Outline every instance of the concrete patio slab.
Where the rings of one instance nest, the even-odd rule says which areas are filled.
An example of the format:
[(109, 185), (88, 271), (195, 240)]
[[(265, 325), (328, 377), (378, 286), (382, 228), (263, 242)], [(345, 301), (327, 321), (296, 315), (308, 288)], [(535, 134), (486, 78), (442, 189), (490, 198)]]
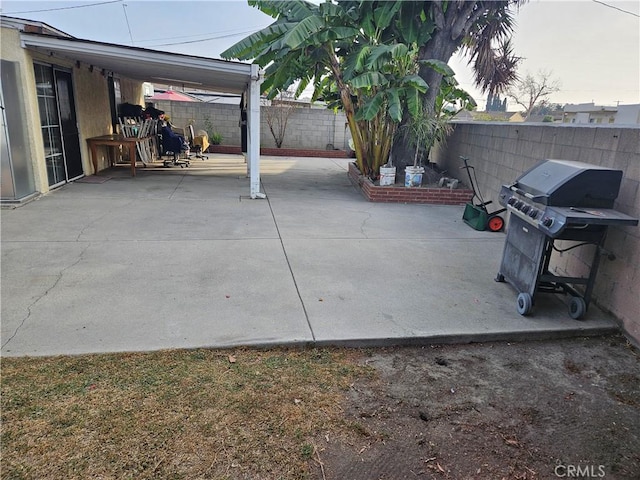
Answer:
[(2, 356), (49, 355), (248, 345), (378, 345), (539, 338), (616, 332), (616, 321), (592, 305), (583, 322), (570, 319), (562, 298), (552, 295), (538, 297), (533, 314), (527, 318), (516, 314), (516, 292), (506, 283), (495, 283), (505, 234), (475, 231), (462, 222), (462, 207), (368, 203), (347, 179), (348, 159), (262, 157), (261, 168), (265, 200), (248, 199), (249, 184), (242, 156), (215, 156), (184, 169), (139, 168), (135, 179), (122, 166), (100, 173), (110, 179), (102, 183), (71, 183), (19, 208), (2, 208), (2, 300)]

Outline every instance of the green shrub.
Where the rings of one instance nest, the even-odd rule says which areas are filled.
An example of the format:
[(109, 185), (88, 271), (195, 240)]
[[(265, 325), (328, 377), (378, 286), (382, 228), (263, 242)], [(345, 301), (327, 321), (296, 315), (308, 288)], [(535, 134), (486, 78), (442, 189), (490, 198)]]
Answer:
[(221, 134), (217, 132), (212, 132), (209, 137), (209, 140), (211, 144), (216, 145), (220, 145), (222, 141), (223, 138)]

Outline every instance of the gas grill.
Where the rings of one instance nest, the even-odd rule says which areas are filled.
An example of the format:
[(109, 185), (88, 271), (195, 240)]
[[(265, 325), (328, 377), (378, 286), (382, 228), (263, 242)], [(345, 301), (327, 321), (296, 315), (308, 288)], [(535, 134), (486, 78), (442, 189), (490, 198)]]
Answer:
[[(579, 162), (549, 159), (543, 161), (523, 174), (511, 185), (503, 185), (498, 200), (511, 214), (500, 269), (495, 280), (500, 282), (507, 281), (519, 292), (517, 298), (517, 310), (522, 316), (531, 313), (536, 292), (571, 294), (569, 313), (572, 318), (581, 319), (588, 309), (601, 256), (607, 254), (611, 260), (616, 257), (603, 249), (608, 227), (614, 225), (638, 225), (638, 220), (613, 209), (614, 202), (618, 195), (623, 172)], [(587, 277), (556, 276), (548, 270), (553, 250), (561, 252), (589, 245), (596, 245)], [(555, 246), (555, 240), (567, 240), (577, 242), (562, 251)]]

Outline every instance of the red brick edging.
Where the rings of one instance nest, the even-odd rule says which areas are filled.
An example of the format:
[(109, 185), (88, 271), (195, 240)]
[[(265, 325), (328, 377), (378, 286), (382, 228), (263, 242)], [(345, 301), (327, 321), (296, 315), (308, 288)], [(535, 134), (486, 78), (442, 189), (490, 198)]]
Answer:
[(352, 184), (357, 188), (359, 188), (367, 200), (374, 202), (403, 203), (412, 203), (446, 205), (463, 205), (471, 201), (473, 196), (473, 191), (466, 189), (458, 189), (452, 190), (448, 188), (414, 187), (411, 188), (402, 186), (380, 186), (376, 185), (368, 178), (362, 175), (354, 163), (349, 163), (348, 176)]
[[(343, 150), (324, 150), (302, 149), (282, 149), (265, 147), (261, 147), (260, 152), (261, 155), (279, 156), (306, 157), (342, 158), (348, 158), (348, 153)], [(208, 153), (235, 154), (241, 154), (242, 152), (240, 146), (227, 145), (210, 145), (208, 149)]]

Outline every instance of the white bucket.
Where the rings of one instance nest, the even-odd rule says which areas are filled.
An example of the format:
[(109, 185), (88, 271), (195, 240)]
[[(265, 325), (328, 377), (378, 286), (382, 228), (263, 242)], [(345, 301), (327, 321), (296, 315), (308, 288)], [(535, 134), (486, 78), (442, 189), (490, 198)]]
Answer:
[(405, 187), (419, 187), (422, 183), (422, 178), (424, 171), (424, 167), (419, 167), (407, 166), (405, 169)]
[(395, 185), (396, 167), (386, 167), (382, 166), (384, 167), (380, 167), (380, 178), (379, 185), (382, 186)]

